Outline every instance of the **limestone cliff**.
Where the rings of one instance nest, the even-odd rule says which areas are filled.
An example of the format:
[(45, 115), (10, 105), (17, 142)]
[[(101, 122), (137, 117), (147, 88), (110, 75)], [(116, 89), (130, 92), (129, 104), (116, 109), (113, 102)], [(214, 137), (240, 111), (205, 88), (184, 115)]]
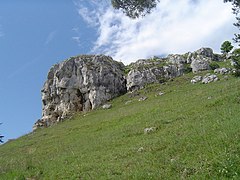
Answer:
[(80, 111), (88, 111), (96, 108), (105, 102), (113, 98), (126, 93), (126, 85), (123, 71), (124, 65), (114, 60), (110, 57), (102, 55), (81, 55), (83, 56), (74, 57), (53, 66), (48, 73), (47, 79), (42, 90), (42, 101), (43, 105), (42, 114), (42, 118), (35, 123), (34, 128), (35, 129), (39, 127), (46, 127), (62, 120), (72, 113)]
[(71, 114), (80, 111), (88, 111), (98, 107), (107, 101), (126, 93), (127, 91), (132, 91), (140, 89), (151, 83), (161, 83), (165, 81), (182, 75), (190, 70), (191, 70), (195, 73), (201, 71), (210, 69), (210, 63), (213, 61), (220, 61), (222, 60), (221, 56), (213, 53), (212, 49), (208, 48), (202, 48), (194, 52), (181, 55), (177, 54), (168, 56), (164, 58), (160, 58), (156, 57), (151, 59), (147, 59), (139, 60), (125, 67), (122, 63), (113, 60), (111, 57), (102, 55), (83, 55), (71, 58), (52, 67), (49, 72), (45, 83), (42, 90), (42, 102), (43, 106), (42, 113), (42, 118), (36, 122), (33, 129), (37, 129), (39, 127), (46, 127), (63, 120)]

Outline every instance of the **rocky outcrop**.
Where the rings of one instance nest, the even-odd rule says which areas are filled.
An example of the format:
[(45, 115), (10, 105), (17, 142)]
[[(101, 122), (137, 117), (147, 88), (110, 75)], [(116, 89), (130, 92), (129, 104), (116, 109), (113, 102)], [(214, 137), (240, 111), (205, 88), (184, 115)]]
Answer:
[(126, 84), (123, 72), (124, 64), (114, 61), (111, 57), (100, 55), (96, 56), (92, 55), (84, 55), (82, 56), (74, 57), (61, 63), (54, 65), (50, 70), (48, 74), (47, 79), (42, 90), (42, 104), (43, 102), (42, 118), (35, 123), (34, 129), (44, 126), (49, 126), (57, 122), (61, 121), (73, 112), (84, 111), (88, 111), (97, 108), (105, 102), (118, 96), (126, 93)]
[(132, 91), (140, 89), (144, 87), (145, 85), (153, 83), (159, 83), (163, 82), (168, 79), (177, 77), (182, 75), (184, 71), (184, 67), (183, 64), (170, 64), (165, 62), (161, 59), (155, 61), (145, 60), (140, 60), (135, 63), (131, 64), (131, 69), (127, 76), (126, 81), (127, 79), (127, 87), (128, 91)]
[[(73, 57), (65, 61), (55, 65), (51, 68), (48, 74), (47, 79), (42, 90), (42, 104), (43, 102), (42, 118), (37, 121), (34, 126), (34, 129), (41, 127), (46, 127), (63, 120), (73, 113), (80, 111), (88, 111), (97, 108), (114, 98), (127, 92), (127, 90), (132, 92), (144, 88), (147, 84), (156, 83), (163, 83), (168, 80), (182, 75), (190, 70), (190, 71), (197, 72), (210, 69), (210, 63), (213, 61), (218, 61), (222, 60), (220, 55), (215, 55), (211, 48), (202, 48), (194, 52), (190, 52), (182, 55), (178, 54), (173, 54), (169, 55), (165, 58), (161, 58), (155, 57), (151, 59), (146, 59), (140, 60), (127, 66), (114, 60), (110, 57), (102, 55), (82, 55), (77, 57)], [(207, 83), (218, 80), (215, 75), (210, 75), (205, 77), (197, 76), (191, 80), (192, 83), (196, 83), (200, 81)], [(214, 72), (218, 73), (225, 74), (225, 69), (218, 69)], [(101, 106), (105, 109), (112, 108), (109, 106)], [(128, 73), (124, 75), (127, 70)]]
[(206, 75), (202, 77), (203, 76), (194, 76), (191, 81), (192, 84), (197, 84), (195, 83), (202, 82), (203, 84), (207, 84), (209, 83), (218, 81), (219, 79), (215, 74), (211, 74), (210, 73), (206, 74)]
[(218, 68), (214, 70), (214, 73), (218, 74), (222, 74), (222, 75), (231, 73), (231, 70), (233, 69), (229, 68)]
[(214, 54), (212, 49), (210, 48), (200, 48), (200, 49), (192, 53), (188, 53), (187, 62), (187, 63), (191, 63), (190, 67), (192, 68), (192, 72), (196, 73), (202, 71), (206, 70), (210, 70), (211, 69), (210, 64), (213, 61), (223, 61), (223, 57), (221, 55), (215, 54)]
[(202, 82), (204, 84), (208, 84), (209, 83), (218, 81), (220, 79), (214, 74), (207, 74), (203, 77)]
[(198, 56), (193, 59), (195, 60), (192, 60), (191, 65), (192, 70), (195, 74), (196, 73), (200, 71), (206, 70), (210, 70), (210, 65), (209, 65), (211, 61), (211, 59), (204, 57)]
[(201, 81), (202, 80), (202, 76), (194, 76), (191, 81), (192, 84), (195, 84)]

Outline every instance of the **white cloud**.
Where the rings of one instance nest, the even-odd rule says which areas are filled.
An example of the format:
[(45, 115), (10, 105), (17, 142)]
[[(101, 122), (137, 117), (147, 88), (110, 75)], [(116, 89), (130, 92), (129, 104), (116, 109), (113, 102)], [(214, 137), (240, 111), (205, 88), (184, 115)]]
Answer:
[(95, 9), (90, 8), (82, 5), (79, 9), (79, 13), (84, 20), (90, 25), (98, 29), (98, 37), (92, 52), (98, 53), (102, 53), (113, 56), (116, 60), (121, 60), (125, 63), (129, 63), (138, 59), (157, 55), (173, 53), (184, 53), (189, 51), (193, 51), (201, 47), (210, 47), (218, 52), (220, 44), (225, 40), (231, 40), (236, 30), (232, 24), (235, 22), (235, 18), (232, 12), (230, 4), (225, 4), (221, 1), (217, 0), (203, 0), (199, 1), (187, 0), (176, 1), (168, 0), (162, 0), (155, 10), (149, 15), (144, 18), (133, 20), (125, 16), (119, 11), (114, 10), (109, 6), (94, 3)]
[(80, 40), (80, 37), (76, 36), (74, 37), (72, 37), (73, 42), (74, 40), (79, 46), (81, 42)]
[(45, 45), (47, 45), (53, 40), (57, 33), (57, 31), (53, 31), (49, 33), (45, 41)]

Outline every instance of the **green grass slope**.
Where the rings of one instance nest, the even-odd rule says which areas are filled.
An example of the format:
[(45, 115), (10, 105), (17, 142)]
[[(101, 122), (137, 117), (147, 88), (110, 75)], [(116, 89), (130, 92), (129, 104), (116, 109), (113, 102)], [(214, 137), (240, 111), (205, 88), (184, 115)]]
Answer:
[[(162, 85), (151, 85), (142, 90), (138, 94), (128, 94), (112, 100), (113, 109), (106, 110), (100, 109), (84, 114), (78, 114), (70, 120), (51, 127), (34, 132), (0, 146), (0, 179), (127, 179), (240, 179), (240, 79), (229, 76), (228, 80), (221, 77), (220, 81), (209, 84), (191, 84), (190, 79), (195, 75), (189, 74)], [(156, 131), (144, 135), (144, 127), (157, 127)], [(139, 96), (148, 96), (147, 101), (138, 102)], [(160, 92), (165, 92), (162, 96), (154, 96)], [(124, 104), (130, 99), (130, 103)]]

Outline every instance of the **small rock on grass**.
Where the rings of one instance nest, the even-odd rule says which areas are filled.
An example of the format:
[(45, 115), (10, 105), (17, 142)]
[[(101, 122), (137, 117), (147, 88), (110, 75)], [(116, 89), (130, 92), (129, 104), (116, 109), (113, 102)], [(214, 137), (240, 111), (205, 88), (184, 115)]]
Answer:
[(143, 97), (142, 97), (138, 100), (140, 101), (144, 101), (148, 99), (149, 98), (145, 96)]
[(101, 107), (104, 109), (109, 109), (113, 106), (110, 104), (105, 104)]
[(137, 150), (137, 152), (141, 152), (145, 149), (142, 147), (141, 147)]
[(125, 104), (126, 105), (131, 103), (133, 101), (130, 100), (128, 101), (126, 101)]
[(158, 129), (155, 127), (148, 127), (150, 128), (145, 128), (144, 130), (144, 134), (148, 134), (156, 131)]

